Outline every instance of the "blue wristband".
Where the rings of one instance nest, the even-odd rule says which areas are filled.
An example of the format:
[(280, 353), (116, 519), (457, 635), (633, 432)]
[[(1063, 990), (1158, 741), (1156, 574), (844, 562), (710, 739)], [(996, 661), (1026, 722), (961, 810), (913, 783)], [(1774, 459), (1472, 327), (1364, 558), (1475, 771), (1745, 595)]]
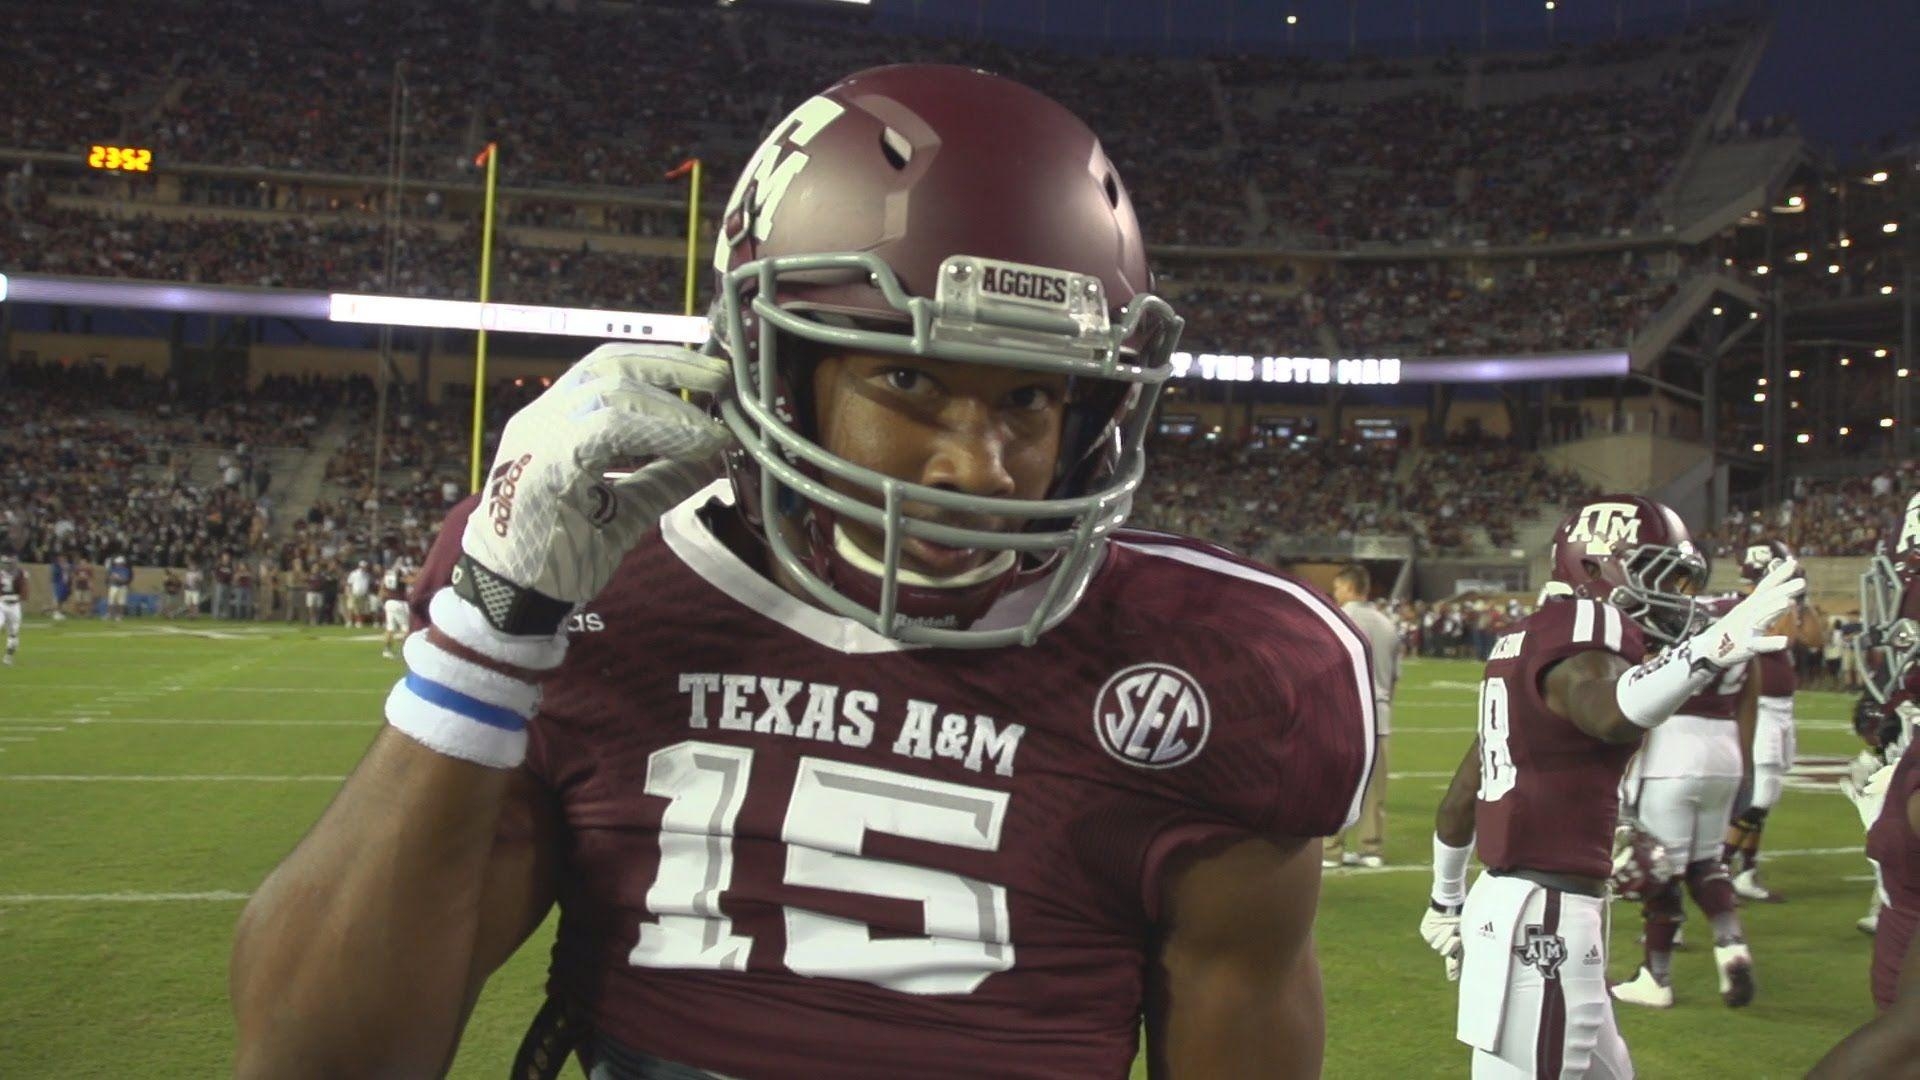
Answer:
[(526, 730), (526, 719), (512, 710), (489, 704), (413, 673), (405, 675), (404, 682), (409, 690), (424, 701), (488, 726), (514, 732)]

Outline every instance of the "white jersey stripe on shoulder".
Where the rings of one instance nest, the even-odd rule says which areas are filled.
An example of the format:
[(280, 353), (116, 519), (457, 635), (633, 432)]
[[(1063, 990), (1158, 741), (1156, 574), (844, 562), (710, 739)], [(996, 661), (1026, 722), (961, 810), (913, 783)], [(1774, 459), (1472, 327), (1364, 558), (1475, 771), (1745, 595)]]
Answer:
[(1591, 600), (1581, 599), (1576, 601), (1575, 618), (1570, 640), (1576, 644), (1593, 640), (1595, 627), (1595, 609), (1597, 605)]
[(1182, 546), (1116, 541), (1118, 546), (1192, 565), (1231, 577), (1264, 585), (1286, 593), (1326, 624), (1348, 654), (1363, 725), (1363, 745), (1369, 748), (1366, 762), (1350, 801), (1344, 827), (1351, 827), (1358, 819), (1364, 794), (1378, 758), (1373, 751), (1378, 730), (1374, 694), (1367, 657), (1367, 646), (1341, 612), (1298, 583), (1213, 555)]
[(1603, 604), (1601, 608), (1604, 618), (1605, 645), (1610, 651), (1619, 652), (1623, 643), (1623, 616), (1619, 609), (1610, 604)]

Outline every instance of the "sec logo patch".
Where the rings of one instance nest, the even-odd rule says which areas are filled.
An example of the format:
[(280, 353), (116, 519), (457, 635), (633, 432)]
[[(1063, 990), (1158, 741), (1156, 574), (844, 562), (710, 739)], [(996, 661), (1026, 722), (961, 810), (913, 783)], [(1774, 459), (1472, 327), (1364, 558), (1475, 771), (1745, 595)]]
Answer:
[(1170, 768), (1191, 761), (1203, 748), (1210, 730), (1210, 709), (1202, 687), (1189, 673), (1168, 664), (1149, 662), (1133, 665), (1114, 674), (1101, 688), (1094, 707), (1093, 720), (1096, 737), (1107, 754), (1129, 765), (1157, 769)]

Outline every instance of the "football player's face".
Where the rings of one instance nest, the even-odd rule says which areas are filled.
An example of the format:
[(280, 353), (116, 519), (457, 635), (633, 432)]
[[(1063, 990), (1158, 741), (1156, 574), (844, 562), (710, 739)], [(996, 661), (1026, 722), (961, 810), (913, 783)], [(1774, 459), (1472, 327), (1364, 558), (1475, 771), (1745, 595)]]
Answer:
[[(978, 496), (1025, 499), (1043, 498), (1054, 476), (1067, 386), (1066, 376), (1022, 370), (880, 354), (848, 353), (825, 358), (816, 368), (814, 379), (821, 445), (835, 455), (888, 476), (931, 487)], [(995, 553), (947, 548), (909, 538), (902, 546), (904, 566), (938, 578), (977, 568)], [(977, 528), (1008, 528), (1013, 523), (980, 519), (910, 503), (904, 508), (909, 515)], [(859, 523), (842, 521), (849, 537), (876, 559), (884, 550), (880, 531)], [(877, 505), (878, 494), (834, 479), (835, 490)]]

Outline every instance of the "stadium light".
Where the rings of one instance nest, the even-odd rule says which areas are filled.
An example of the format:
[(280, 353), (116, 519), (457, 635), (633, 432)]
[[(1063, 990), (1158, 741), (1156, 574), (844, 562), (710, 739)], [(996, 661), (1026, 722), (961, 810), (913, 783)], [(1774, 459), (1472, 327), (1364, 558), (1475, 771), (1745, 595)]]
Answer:
[(1801, 208), (1804, 204), (1804, 200), (1802, 196), (1798, 195), (1793, 195), (1788, 198), (1787, 205), (1794, 208)]
[(1891, 284), (1881, 286), (1880, 293), (1883, 295), (1892, 295), (1894, 288)]
[(1843, 437), (1850, 435), (1851, 431), (1850, 427), (1844, 425), (1838, 428), (1838, 434)]
[(1808, 261), (1810, 257), (1810, 253), (1804, 250), (1795, 252), (1793, 256), (1794, 261), (1803, 263)]
[(1838, 274), (1842, 271), (1840, 265), (1836, 263), (1837, 264), (1829, 264), (1827, 270), (1829, 274)]
[(1299, 20), (1297, 15), (1289, 14), (1286, 18), (1286, 22), (1288, 26), (1294, 26), (1298, 24)]
[(1888, 180), (1889, 176), (1888, 172), (1884, 170), (1877, 170), (1869, 178), (1869, 182), (1876, 184), (1884, 183)]
[(1712, 307), (1712, 314), (1715, 316), (1721, 316), (1723, 313), (1723, 308), (1719, 306)]
[(1843, 235), (1838, 239), (1838, 246), (1842, 248), (1847, 248), (1851, 246), (1851, 242), (1850, 237)]
[(1754, 274), (1764, 276), (1770, 272), (1769, 266), (1765, 264), (1759, 264), (1754, 269)]
[(1555, 0), (1545, 0), (1545, 10), (1551, 12), (1556, 10), (1556, 4)]
[(1802, 408), (1802, 403), (1797, 400), (1790, 402), (1790, 407), (1795, 410)]
[(1900, 378), (1908, 378), (1910, 374), (1910, 369), (1904, 367), (1897, 369), (1896, 375)]
[(1891, 234), (1898, 232), (1898, 222), (1887, 222), (1882, 227), (1882, 233)]
[(1893, 427), (1895, 423), (1893, 417), (1883, 417), (1880, 422), (1880, 427), (1884, 429)]
[(1803, 445), (1807, 444), (1811, 442), (1811, 437), (1810, 433), (1802, 432), (1796, 435), (1796, 442)]
[(1802, 377), (1802, 371), (1799, 369), (1791, 369), (1788, 374), (1790, 379), (1797, 379)]
[(1749, 320), (1756, 320), (1760, 317), (1759, 312), (1755, 311), (1749, 313)]
[(1763, 453), (1765, 450), (1765, 444), (1757, 442), (1751, 445), (1754, 453)]
[(1757, 381), (1756, 385), (1760, 387), (1764, 387), (1768, 385), (1768, 379), (1764, 377), (1759, 377)]
[(1877, 358), (1885, 358), (1888, 354), (1888, 350), (1885, 348), (1876, 348), (1873, 355)]
[(1766, 393), (1762, 392), (1756, 392), (1753, 396), (1753, 401), (1756, 403), (1763, 403), (1766, 401), (1767, 397)]
[(1843, 356), (1839, 360), (1839, 366), (1844, 367), (1849, 367), (1851, 362), (1850, 357)]

